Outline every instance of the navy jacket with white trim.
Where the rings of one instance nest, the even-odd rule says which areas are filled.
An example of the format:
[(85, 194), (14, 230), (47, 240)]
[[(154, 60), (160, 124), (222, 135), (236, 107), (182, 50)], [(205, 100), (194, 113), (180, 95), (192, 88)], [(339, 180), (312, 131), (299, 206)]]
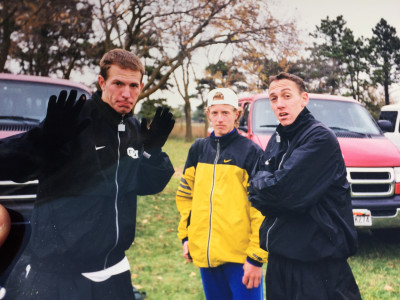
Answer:
[(260, 162), (258, 171), (250, 182), (249, 193), (249, 198), (253, 206), (260, 210), (266, 217), (260, 229), (260, 246), (272, 254), (276, 254), (291, 259), (303, 261), (313, 261), (328, 258), (346, 258), (354, 254), (357, 248), (357, 236), (353, 220), (349, 184), (346, 178), (346, 169), (338, 141), (334, 133), (328, 128), (313, 117), (306, 107), (299, 115), (293, 124), (284, 127), (280, 125), (269, 141), (263, 158)]
[[(101, 99), (101, 93), (97, 92), (87, 101), (80, 116), (81, 120), (90, 119), (90, 124), (77, 138), (66, 145), (56, 153), (41, 153), (37, 144), (37, 128), (23, 134), (9, 138), (0, 142), (0, 158), (4, 172), (0, 171), (0, 178), (8, 177), (12, 180), (22, 181), (39, 178), (39, 189), (31, 219), (32, 233), (27, 252), (31, 255), (31, 264), (38, 268), (76, 272), (80, 273), (98, 271), (113, 265), (123, 259), (125, 252), (132, 244), (135, 234), (137, 195), (146, 195), (161, 192), (169, 181), (174, 171), (168, 156), (159, 149), (152, 149), (150, 158), (144, 154), (138, 134), (140, 127), (139, 121), (128, 114), (123, 117)], [(125, 126), (125, 131), (118, 131), (118, 126), (122, 122)], [(10, 160), (6, 158), (9, 152), (14, 153)], [(25, 164), (17, 163), (21, 159)], [(13, 173), (5, 173), (12, 169)]]

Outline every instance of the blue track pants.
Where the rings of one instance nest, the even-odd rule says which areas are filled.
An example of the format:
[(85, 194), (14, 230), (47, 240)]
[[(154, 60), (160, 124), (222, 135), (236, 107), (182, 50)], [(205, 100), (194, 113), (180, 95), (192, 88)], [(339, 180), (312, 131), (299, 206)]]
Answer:
[(263, 300), (263, 280), (257, 288), (247, 289), (245, 285), (243, 285), (242, 280), (244, 273), (242, 264), (234, 263), (227, 263), (214, 268), (200, 268), (201, 277), (202, 279), (204, 292), (207, 300)]

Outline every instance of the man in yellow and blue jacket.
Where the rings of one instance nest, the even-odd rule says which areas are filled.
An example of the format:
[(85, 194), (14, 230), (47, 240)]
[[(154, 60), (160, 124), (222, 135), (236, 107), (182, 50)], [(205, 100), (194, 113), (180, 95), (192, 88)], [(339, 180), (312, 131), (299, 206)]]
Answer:
[(181, 217), (178, 229), (178, 237), (182, 240), (184, 257), (200, 268), (204, 291), (208, 300), (236, 299), (257, 300), (263, 299), (262, 276), (262, 265), (267, 259), (267, 253), (259, 247), (259, 228), (263, 220), (262, 214), (250, 205), (247, 192), (248, 182), (257, 160), (264, 153), (260, 147), (248, 139), (240, 135), (236, 129), (235, 124), (239, 117), (238, 97), (233, 91), (227, 88), (218, 88), (209, 92), (207, 99), (207, 108), (206, 112), (213, 126), (214, 130), (209, 137), (197, 140), (190, 148), (184, 170), (176, 197), (176, 201)]

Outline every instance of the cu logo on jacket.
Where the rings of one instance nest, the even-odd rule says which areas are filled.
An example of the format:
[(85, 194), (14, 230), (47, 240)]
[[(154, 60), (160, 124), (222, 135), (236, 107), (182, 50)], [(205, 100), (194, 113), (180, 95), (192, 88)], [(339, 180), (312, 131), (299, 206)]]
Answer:
[(133, 149), (135, 148), (130, 147), (128, 149), (127, 147), (127, 152), (128, 156), (132, 157), (133, 159), (137, 159), (139, 157), (138, 150)]

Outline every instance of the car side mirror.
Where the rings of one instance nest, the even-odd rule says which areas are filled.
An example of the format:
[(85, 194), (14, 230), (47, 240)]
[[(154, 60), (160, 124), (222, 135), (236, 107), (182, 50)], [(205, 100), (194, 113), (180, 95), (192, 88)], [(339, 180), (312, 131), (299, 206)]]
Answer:
[(378, 124), (380, 128), (381, 128), (383, 132), (390, 132), (394, 131), (393, 125), (391, 121), (387, 120), (378, 120)]

